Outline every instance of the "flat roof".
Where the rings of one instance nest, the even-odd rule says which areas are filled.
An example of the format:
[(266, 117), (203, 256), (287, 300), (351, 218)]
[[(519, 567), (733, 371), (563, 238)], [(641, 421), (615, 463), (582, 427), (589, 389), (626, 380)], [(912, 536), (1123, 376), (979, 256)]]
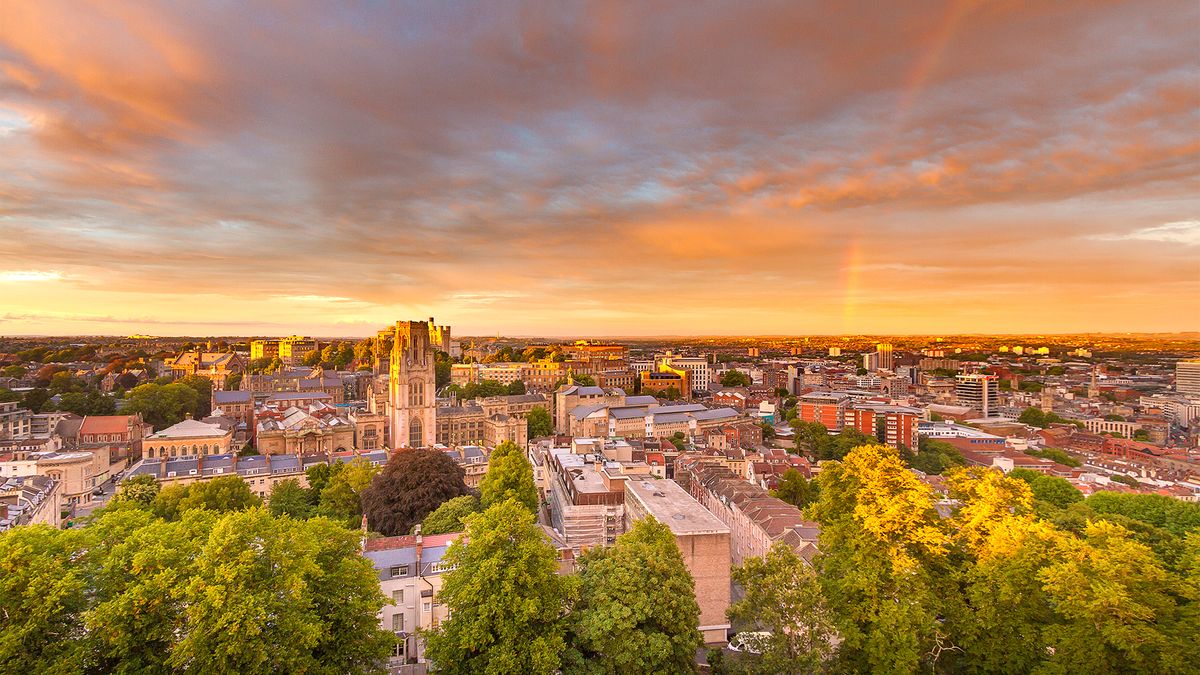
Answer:
[(677, 535), (720, 534), (729, 534), (730, 530), (724, 523), (688, 494), (685, 490), (672, 480), (659, 479), (657, 480), (629, 480), (626, 484), (626, 493), (645, 506), (646, 511), (665, 524)]

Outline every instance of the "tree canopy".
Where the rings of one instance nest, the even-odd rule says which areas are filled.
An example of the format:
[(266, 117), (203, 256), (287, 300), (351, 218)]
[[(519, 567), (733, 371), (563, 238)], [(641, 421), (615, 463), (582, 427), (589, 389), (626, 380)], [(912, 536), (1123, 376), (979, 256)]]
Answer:
[(529, 439), (552, 435), (554, 431), (553, 423), (549, 412), (545, 407), (533, 407), (526, 416), (528, 435)]
[(702, 639), (698, 629), (700, 611), (694, 595), (694, 584), (670, 528), (651, 517), (636, 521), (631, 529), (617, 538), (613, 547), (590, 550), (579, 561), (579, 599), (571, 614), (570, 625), (572, 648), (564, 673), (677, 673), (690, 671)]
[(723, 373), (720, 379), (721, 385), (727, 387), (746, 387), (752, 384), (750, 376), (741, 370), (731, 369)]
[(138, 499), (129, 498), (99, 511), (88, 527), (57, 531), (40, 525), (15, 528), (0, 535), (0, 670), (7, 672), (301, 672), (334, 673), (377, 671), (383, 664), (393, 638), (379, 627), (377, 613), (384, 602), (372, 564), (360, 555), (357, 534), (322, 518), (308, 522), (274, 518), (262, 507), (220, 513), (203, 507), (186, 509), (177, 520), (160, 519)]
[(413, 449), (395, 452), (388, 463), (363, 491), (361, 503), (371, 529), (387, 536), (407, 534), (428, 515), (449, 499), (471, 493), (464, 480), (465, 472), (456, 462), (441, 451), (433, 449)]
[(533, 477), (532, 465), (518, 446), (510, 441), (504, 441), (493, 450), (490, 456), (488, 469), (479, 486), (481, 507), (486, 509), (497, 503), (513, 498), (532, 512), (537, 513), (540, 501)]
[(556, 551), (547, 543), (531, 512), (514, 500), (506, 500), (468, 518), (466, 536), (453, 542), (441, 561), (453, 568), (443, 576), (443, 585), (437, 597), (450, 611), (449, 618), (427, 634), (427, 656), (436, 664), (444, 664), (449, 671), (464, 673), (516, 673), (549, 674), (559, 669), (565, 648), (565, 616), (575, 592), (574, 578), (559, 575)]
[(771, 495), (799, 508), (803, 508), (817, 499), (819, 492), (818, 484), (814, 481), (810, 481), (798, 470), (794, 468), (789, 468), (783, 474), (776, 488), (771, 491)]
[(758, 635), (753, 646), (758, 655), (747, 654), (739, 663), (743, 671), (762, 675), (816, 673), (834, 652), (831, 640), (834, 633), (831, 617), (814, 570), (798, 556), (791, 546), (781, 542), (772, 546), (763, 558), (753, 557), (732, 571), (732, 579), (742, 590), (742, 597), (729, 607), (727, 613), (735, 629)]
[(480, 511), (479, 499), (473, 495), (465, 495), (447, 500), (425, 517), (421, 524), (421, 530), (423, 534), (441, 534), (459, 532), (465, 530), (465, 521), (467, 517)]

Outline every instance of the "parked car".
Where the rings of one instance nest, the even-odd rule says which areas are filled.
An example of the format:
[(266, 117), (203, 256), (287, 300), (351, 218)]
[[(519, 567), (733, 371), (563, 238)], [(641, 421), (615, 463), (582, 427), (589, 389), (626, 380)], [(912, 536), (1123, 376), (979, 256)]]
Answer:
[(735, 652), (754, 654), (761, 654), (766, 646), (766, 642), (773, 634), (767, 631), (760, 631), (758, 632), (741, 632), (736, 634), (728, 643), (729, 650)]

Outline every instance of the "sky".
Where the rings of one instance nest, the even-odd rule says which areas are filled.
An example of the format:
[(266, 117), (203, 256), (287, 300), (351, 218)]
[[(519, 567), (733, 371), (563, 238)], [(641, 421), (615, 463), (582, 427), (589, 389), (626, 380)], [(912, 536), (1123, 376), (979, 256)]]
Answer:
[(1193, 0), (810, 2), (202, 2), (12, 0), (0, 20), (0, 334), (367, 335), (399, 319), (435, 317), (461, 335), (589, 335), (1176, 331), (1200, 329), (1200, 6)]

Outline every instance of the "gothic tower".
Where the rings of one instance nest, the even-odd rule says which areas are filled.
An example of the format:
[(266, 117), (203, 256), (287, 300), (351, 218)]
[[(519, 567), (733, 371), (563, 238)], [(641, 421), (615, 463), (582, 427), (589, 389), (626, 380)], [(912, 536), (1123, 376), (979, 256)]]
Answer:
[(426, 322), (400, 321), (395, 325), (389, 362), (389, 396), (388, 400), (390, 440), (391, 449), (430, 447), (434, 444), (436, 428), (435, 411), (435, 351), (430, 342), (430, 327)]

